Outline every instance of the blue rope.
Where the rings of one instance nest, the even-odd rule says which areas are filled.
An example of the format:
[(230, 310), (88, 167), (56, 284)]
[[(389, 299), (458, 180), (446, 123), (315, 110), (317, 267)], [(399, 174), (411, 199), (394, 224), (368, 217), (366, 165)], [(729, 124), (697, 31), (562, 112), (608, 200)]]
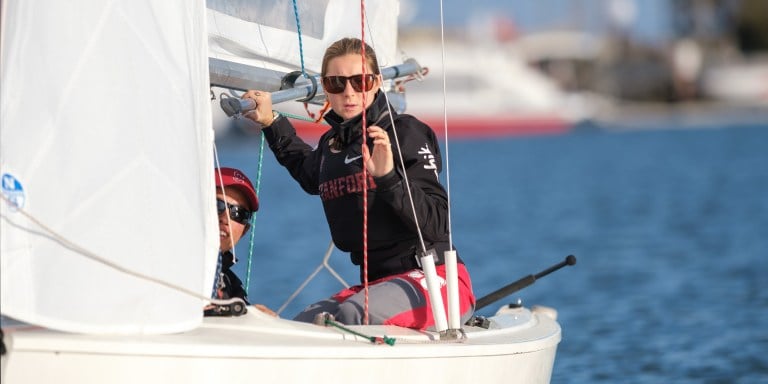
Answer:
[[(253, 254), (255, 234), (255, 229), (256, 213), (255, 211), (251, 219), (251, 225), (252, 227), (249, 244), (249, 253), (248, 257), (245, 287), (246, 292), (249, 292), (251, 272), (251, 268), (253, 260)], [(305, 70), (303, 51), (303, 45), (301, 29), (297, 4), (296, 0), (292, 1), (296, 21), (299, 44), (299, 51), (301, 66), (301, 72), (304, 77), (309, 78)], [(263, 157), (265, 138), (263, 132), (261, 136), (256, 183), (256, 190), (257, 196), (259, 195), (262, 172)]]
[(292, 0), (294, 11), (296, 22), (298, 36), (299, 44), (299, 50), (301, 65), (301, 72), (304, 77), (308, 77), (305, 70), (303, 52), (303, 46), (301, 28), (299, 17), (298, 9), (296, 0)]
[[(245, 292), (248, 293), (249, 289), (251, 273), (251, 268), (253, 260), (253, 256), (255, 233), (255, 225), (257, 212), (254, 212), (251, 218), (251, 231), (249, 243), (249, 251), (246, 272)], [(257, 196), (259, 196), (260, 186), (262, 175), (262, 171), (265, 137), (262, 131), (261, 135), (259, 153), (259, 157), (257, 165), (256, 190)]]

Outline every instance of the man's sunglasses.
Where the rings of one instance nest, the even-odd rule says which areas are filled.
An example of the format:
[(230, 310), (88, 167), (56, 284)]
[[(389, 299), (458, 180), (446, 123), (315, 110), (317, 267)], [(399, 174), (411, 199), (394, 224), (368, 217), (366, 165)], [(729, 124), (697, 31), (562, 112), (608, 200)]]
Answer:
[[(363, 74), (359, 74), (347, 77), (345, 76), (328, 76), (322, 77), (322, 82), (323, 88), (326, 93), (333, 94), (341, 93), (345, 90), (347, 81), (352, 85), (353, 89), (357, 92), (363, 92)], [(370, 91), (374, 85), (375, 74), (365, 74), (365, 92)]]
[(224, 201), (220, 199), (216, 199), (217, 211), (219, 215), (223, 214), (228, 207), (229, 212), (229, 216), (231, 220), (235, 221), (241, 224), (247, 224), (252, 214), (250, 211), (239, 205), (228, 204)]

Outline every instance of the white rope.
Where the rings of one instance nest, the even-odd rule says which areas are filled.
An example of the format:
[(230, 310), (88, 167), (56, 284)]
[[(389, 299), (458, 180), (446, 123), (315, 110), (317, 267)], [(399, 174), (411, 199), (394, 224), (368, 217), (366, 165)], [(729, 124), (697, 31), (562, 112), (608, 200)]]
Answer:
[(91, 260), (99, 263), (131, 276), (158, 284), (195, 298), (218, 305), (228, 305), (237, 302), (242, 302), (240, 298), (235, 298), (224, 300), (214, 299), (180, 286), (140, 272), (135, 271), (117, 264), (86, 249), (74, 243), (52, 229), (8, 199), (5, 195), (0, 194), (0, 197), (21, 214), (46, 232), (41, 234), (50, 238), (65, 247)]
[(419, 241), (424, 255), (427, 252), (420, 227), (412, 195), (411, 189), (404, 162), (396, 126), (387, 94), (387, 92), (382, 90), (385, 98), (389, 117), (392, 128), (393, 131), (398, 154), (399, 166), (403, 173), (403, 177), (411, 208), (412, 213), (416, 228)]
[[(218, 179), (220, 185), (224, 186), (223, 178), (220, 169), (220, 163), (216, 144), (214, 141), (213, 148), (215, 163), (216, 175), (215, 175)], [(231, 252), (233, 256), (233, 261), (236, 262), (238, 261), (236, 254), (235, 245), (230, 233), (229, 239), (231, 247)], [(227, 222), (228, 227), (231, 228), (231, 220), (226, 208), (225, 209), (225, 215)], [(225, 188), (221, 187), (221, 192), (224, 198), (226, 205), (227, 203), (227, 197), (226, 193)]]

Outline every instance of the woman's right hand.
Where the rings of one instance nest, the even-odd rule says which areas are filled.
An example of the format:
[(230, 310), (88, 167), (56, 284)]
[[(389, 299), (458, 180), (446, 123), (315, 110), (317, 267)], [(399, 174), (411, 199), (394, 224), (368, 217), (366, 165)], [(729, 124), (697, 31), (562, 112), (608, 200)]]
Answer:
[(271, 125), (274, 119), (272, 109), (271, 93), (258, 90), (248, 90), (242, 97), (242, 99), (252, 99), (256, 104), (256, 108), (245, 113), (244, 117), (250, 119), (259, 124), (263, 127), (267, 127)]
[(370, 152), (367, 146), (363, 146), (363, 156), (367, 169), (373, 177), (381, 177), (386, 175), (394, 169), (392, 146), (389, 139), (388, 133), (380, 127), (376, 126), (369, 126), (367, 129), (368, 135), (373, 141), (373, 148)]

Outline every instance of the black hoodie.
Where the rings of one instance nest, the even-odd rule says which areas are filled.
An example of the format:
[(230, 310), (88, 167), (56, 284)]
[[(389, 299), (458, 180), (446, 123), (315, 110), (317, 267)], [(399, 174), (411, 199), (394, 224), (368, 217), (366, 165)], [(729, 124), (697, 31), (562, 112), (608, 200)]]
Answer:
[[(399, 115), (388, 105), (382, 93), (378, 92), (373, 103), (366, 111), (366, 120), (386, 130), (393, 146), (395, 170), (384, 176), (375, 178), (368, 175), (368, 274), (371, 281), (418, 267), (416, 260), (422, 249), (417, 232), (417, 221), (427, 249), (435, 248), (439, 257), (438, 264), (442, 264), (442, 253), (448, 249), (448, 210), (447, 195), (438, 178), (442, 163), (436, 136), (431, 128), (410, 115)], [(324, 117), (332, 128), (322, 135), (315, 150), (299, 138), (287, 118), (277, 118), (271, 126), (264, 129), (265, 136), (278, 162), (285, 167), (307, 193), (320, 195), (334, 244), (343, 251), (350, 252), (354, 265), (363, 265), (363, 182), (361, 149), (362, 143), (361, 124), (362, 114), (345, 121), (332, 110)], [(415, 220), (404, 180), (407, 173), (417, 219)], [(398, 143), (404, 160), (405, 172), (401, 167)], [(389, 110), (394, 118), (397, 137), (391, 123)], [(368, 139), (368, 146), (372, 150), (372, 141)]]

